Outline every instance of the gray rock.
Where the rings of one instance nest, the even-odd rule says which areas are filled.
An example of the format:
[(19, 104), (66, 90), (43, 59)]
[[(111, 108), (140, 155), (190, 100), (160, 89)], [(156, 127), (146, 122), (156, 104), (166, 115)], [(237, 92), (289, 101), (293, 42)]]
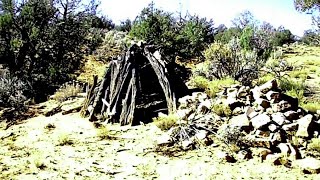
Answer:
[(272, 132), (274, 132), (278, 130), (278, 126), (274, 124), (270, 124), (268, 127), (268, 129)]
[(299, 123), (295, 122), (297, 123), (286, 124), (282, 126), (282, 129), (286, 131), (297, 131), (298, 129)]
[(274, 90), (278, 88), (278, 85), (276, 79), (273, 79), (260, 86), (259, 87), (259, 88), (262, 93), (266, 93), (271, 90)]
[(204, 130), (201, 130), (195, 134), (195, 137), (199, 140), (203, 140), (207, 137), (208, 133), (208, 132)]
[(245, 109), (246, 115), (249, 119), (251, 119), (258, 115), (258, 114), (252, 107), (248, 107)]
[(252, 152), (247, 150), (242, 150), (238, 152), (237, 155), (237, 159), (243, 160), (247, 160), (252, 159)]
[(232, 163), (236, 162), (235, 158), (227, 153), (222, 151), (218, 151), (217, 153), (216, 151), (216, 157), (219, 159), (223, 160), (227, 162)]
[(260, 87), (256, 87), (252, 89), (251, 90), (250, 92), (253, 98), (254, 99), (258, 99), (263, 96), (262, 95), (262, 94), (259, 88)]
[(269, 101), (273, 100), (274, 103), (276, 103), (280, 101), (280, 93), (278, 92), (273, 91), (269, 91), (266, 95), (266, 97)]
[(169, 133), (169, 132), (162, 135), (163, 136), (158, 137), (157, 142), (158, 145), (165, 144), (167, 144), (172, 143), (172, 139)]
[(182, 149), (185, 150), (190, 150), (194, 149), (194, 146), (195, 142), (191, 140), (185, 140), (181, 142)]
[(298, 131), (296, 132), (296, 136), (305, 137), (312, 137), (310, 136), (314, 134), (310, 134), (312, 133), (308, 131), (310, 131), (309, 128), (312, 123), (311, 124), (313, 117), (311, 114), (309, 114), (305, 116), (297, 121), (299, 125), (298, 126)]
[(273, 114), (272, 113), (271, 117), (274, 122), (281, 126), (283, 125), (286, 119), (286, 118), (283, 113), (278, 112)]
[(265, 160), (267, 155), (272, 154), (272, 151), (269, 149), (261, 147), (253, 147), (249, 149), (252, 151), (252, 155), (255, 156), (260, 157), (262, 161)]
[(246, 126), (250, 126), (250, 122), (248, 118), (245, 114), (241, 114), (243, 115), (234, 116), (230, 119), (229, 124), (231, 125), (243, 127)]
[(203, 113), (207, 112), (211, 109), (212, 105), (212, 104), (211, 100), (207, 99), (203, 101), (199, 104), (197, 111), (199, 113)]
[(269, 102), (266, 100), (261, 98), (257, 98), (255, 101), (255, 103), (264, 108), (265, 109), (269, 108), (270, 106), (270, 102)]
[(233, 115), (239, 115), (244, 113), (244, 109), (240, 107), (236, 107), (232, 112)]
[(271, 119), (268, 115), (264, 114), (260, 114), (251, 119), (252, 125), (255, 129), (262, 129), (266, 127), (271, 121)]
[(302, 158), (301, 157), (301, 155), (298, 149), (299, 148), (297, 148), (290, 143), (281, 143), (276, 147), (280, 149), (281, 154), (287, 157), (289, 157), (290, 160), (294, 160)]
[(302, 169), (304, 173), (320, 174), (320, 160), (316, 159), (312, 157), (308, 157), (304, 159), (300, 159), (292, 162), (292, 165), (293, 167)]

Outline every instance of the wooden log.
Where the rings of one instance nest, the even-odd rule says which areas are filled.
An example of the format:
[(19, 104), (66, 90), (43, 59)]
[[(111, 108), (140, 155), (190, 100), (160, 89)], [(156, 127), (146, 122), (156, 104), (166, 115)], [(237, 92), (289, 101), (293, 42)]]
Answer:
[(90, 104), (92, 96), (93, 98), (94, 96), (94, 90), (97, 84), (98, 78), (97, 74), (96, 76), (95, 74), (93, 77), (93, 83), (87, 94), (85, 99), (81, 110), (80, 111), (80, 116), (84, 118), (85, 117), (88, 115), (88, 108)]

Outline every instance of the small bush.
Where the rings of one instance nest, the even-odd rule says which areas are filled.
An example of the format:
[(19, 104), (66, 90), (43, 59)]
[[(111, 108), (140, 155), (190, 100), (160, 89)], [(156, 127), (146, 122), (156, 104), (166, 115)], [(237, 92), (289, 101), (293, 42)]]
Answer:
[(102, 125), (101, 128), (100, 126), (97, 132), (97, 137), (101, 140), (111, 139), (110, 138), (110, 131), (107, 127)]
[(62, 134), (59, 136), (58, 143), (57, 145), (59, 146), (72, 145), (74, 144), (74, 140), (69, 136), (71, 135), (66, 134)]
[(157, 127), (164, 131), (166, 131), (170, 129), (172, 127), (176, 126), (177, 124), (177, 120), (179, 119), (177, 115), (164, 115), (166, 116), (161, 116), (154, 118), (153, 117), (153, 121)]
[(257, 85), (259, 86), (266, 83), (267, 82), (275, 78), (275, 76), (271, 74), (267, 74), (265, 75), (264, 75), (258, 78), (256, 84)]
[(209, 74), (214, 77), (218, 79), (222, 79), (226, 77), (230, 77), (238, 81), (244, 85), (251, 85), (252, 81), (258, 77), (258, 70), (265, 64), (266, 60), (263, 56), (258, 56), (258, 52), (254, 51), (246, 51), (241, 48), (239, 39), (232, 39), (228, 44), (224, 44), (217, 42), (210, 45), (204, 52), (205, 59), (209, 62)]
[(316, 151), (320, 153), (320, 138), (312, 138), (311, 141), (308, 146), (308, 150)]
[(209, 85), (210, 81), (206, 78), (202, 76), (193, 76), (190, 81), (191, 85), (197, 88), (204, 89), (206, 89)]
[(77, 96), (77, 94), (81, 92), (82, 91), (82, 87), (78, 85), (71, 84), (67, 84), (63, 86), (61, 87), (63, 88), (61, 88), (54, 94), (53, 99), (59, 102), (62, 102), (68, 99), (69, 98)]
[(229, 106), (221, 104), (215, 104), (214, 106), (213, 104), (212, 111), (215, 113), (220, 116), (225, 117), (231, 117), (232, 113), (232, 111)]
[(27, 109), (27, 105), (25, 103), (27, 100), (26, 96), (23, 94), (28, 91), (28, 87), (27, 83), (24, 82), (16, 77), (11, 76), (9, 73), (6, 73), (0, 77), (0, 107), (12, 107), (16, 109), (18, 111), (23, 111)]

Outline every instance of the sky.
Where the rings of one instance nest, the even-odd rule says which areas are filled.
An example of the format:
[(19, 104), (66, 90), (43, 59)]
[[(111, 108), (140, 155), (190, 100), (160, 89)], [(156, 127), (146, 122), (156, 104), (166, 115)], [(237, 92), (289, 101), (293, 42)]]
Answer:
[[(202, 17), (212, 18), (216, 27), (221, 24), (225, 24), (228, 28), (232, 25), (231, 20), (247, 9), (253, 14), (255, 18), (262, 22), (265, 21), (271, 23), (274, 27), (278, 27), (281, 25), (290, 30), (294, 35), (302, 36), (304, 31), (313, 28), (312, 25), (311, 15), (304, 13), (297, 12), (294, 7), (294, 0), (153, 0), (156, 7), (166, 11), (175, 13), (181, 11), (183, 15), (187, 11), (192, 15), (196, 14)], [(132, 20), (140, 13), (142, 9), (148, 5), (152, 0), (101, 0), (100, 9), (101, 13), (109, 17), (117, 24), (128, 18)]]

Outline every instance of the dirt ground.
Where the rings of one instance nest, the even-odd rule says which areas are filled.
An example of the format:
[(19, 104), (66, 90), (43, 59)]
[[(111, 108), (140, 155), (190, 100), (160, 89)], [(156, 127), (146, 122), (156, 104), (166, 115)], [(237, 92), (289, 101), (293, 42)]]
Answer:
[(154, 125), (150, 124), (133, 127), (121, 127), (117, 125), (106, 126), (106, 128), (96, 128), (94, 124), (85, 119), (80, 117), (78, 113), (63, 115), (60, 113), (50, 117), (39, 116), (25, 121), (21, 124), (10, 127), (8, 130), (0, 130), (0, 179), (92, 179), (194, 179), (198, 178), (203, 179), (319, 179), (319, 175), (304, 175), (301, 170), (288, 168), (281, 166), (276, 166), (268, 162), (263, 162), (258, 158), (230, 163), (224, 161), (217, 157), (217, 153), (222, 151), (222, 147), (216, 147), (210, 146), (187, 152), (181, 151), (172, 156), (167, 156), (155, 151), (156, 140), (163, 132)]

